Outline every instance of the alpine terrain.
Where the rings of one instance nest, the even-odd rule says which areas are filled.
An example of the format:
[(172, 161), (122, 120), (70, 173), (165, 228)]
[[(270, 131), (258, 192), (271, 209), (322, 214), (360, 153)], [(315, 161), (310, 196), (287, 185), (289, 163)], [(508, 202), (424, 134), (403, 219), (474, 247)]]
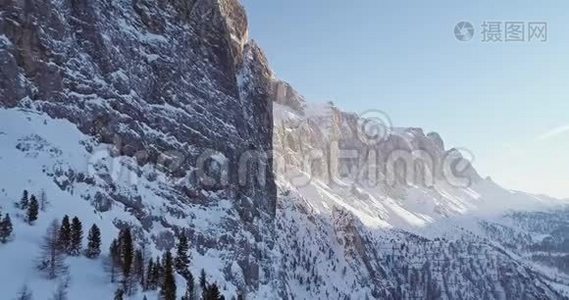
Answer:
[(276, 78), (259, 46), (249, 38), (246, 12), (238, 0), (137, 0), (99, 1), (77, 0), (2, 0), (0, 6), (0, 299), (454, 299), (564, 299), (569, 297), (569, 211), (564, 201), (505, 189), (488, 178), (482, 178), (460, 150), (448, 147), (437, 133), (424, 133), (420, 128), (394, 128), (381, 112), (350, 113), (341, 111), (333, 103), (317, 104), (308, 102), (291, 85)]

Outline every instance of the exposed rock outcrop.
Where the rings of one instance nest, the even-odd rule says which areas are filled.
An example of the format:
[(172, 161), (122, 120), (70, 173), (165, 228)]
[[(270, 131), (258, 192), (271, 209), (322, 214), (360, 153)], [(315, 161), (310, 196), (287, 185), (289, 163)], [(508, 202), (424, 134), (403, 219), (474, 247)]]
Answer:
[[(161, 163), (176, 177), (188, 177), (190, 187), (200, 188), (200, 177), (190, 173), (198, 156), (208, 148), (221, 153), (230, 160), (230, 178), (225, 188), (238, 188), (242, 195), (266, 204), (261, 209), (270, 215), (274, 214), (275, 192), (270, 161), (266, 165), (266, 186), (260, 187), (252, 181), (242, 184), (238, 183), (238, 162), (242, 153), (251, 150), (270, 151), (272, 146), (272, 124), (271, 73), (260, 49), (248, 40), (247, 18), (243, 8), (237, 0), (101, 1), (74, 0), (64, 1), (7, 0), (1, 2), (0, 29), (0, 105), (7, 107), (28, 105), (47, 112), (54, 118), (64, 118), (73, 122), (84, 132), (98, 137), (101, 142), (116, 144), (118, 153), (137, 157), (140, 163)], [(242, 73), (247, 73), (246, 83), (241, 80)], [(255, 216), (260, 212), (250, 211)]]

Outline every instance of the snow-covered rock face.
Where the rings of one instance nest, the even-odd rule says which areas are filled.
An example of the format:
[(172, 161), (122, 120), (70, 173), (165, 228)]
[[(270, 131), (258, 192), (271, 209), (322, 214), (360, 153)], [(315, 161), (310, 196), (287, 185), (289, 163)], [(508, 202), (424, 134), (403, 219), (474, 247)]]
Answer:
[[(270, 154), (272, 147), (272, 75), (263, 53), (248, 37), (246, 13), (237, 0), (99, 1), (80, 0), (60, 1), (9, 1), (0, 2), (0, 110), (7, 108), (0, 120), (0, 131), (11, 132), (0, 154), (4, 163), (8, 159), (18, 159), (35, 170), (21, 174), (20, 183), (7, 187), (0, 199), (9, 204), (27, 187), (35, 192), (45, 188), (54, 196), (69, 199), (95, 216), (102, 214), (108, 227), (117, 228), (129, 224), (137, 229), (139, 241), (159, 251), (171, 248), (176, 233), (188, 227), (194, 250), (199, 252), (195, 265), (212, 270), (215, 281), (226, 283), (231, 295), (238, 289), (254, 293), (262, 282), (260, 244), (265, 226), (275, 215), (276, 191)], [(259, 165), (242, 163), (243, 153), (260, 153), (265, 172), (253, 173)], [(55, 201), (50, 217), (61, 218), (71, 207)], [(54, 146), (55, 152), (48, 151), (60, 133), (68, 134), (69, 144)], [(45, 131), (26, 125), (27, 120), (37, 125), (41, 118), (53, 132)], [(241, 181), (239, 172), (243, 165), (252, 176)], [(68, 120), (52, 126), (48, 118)], [(17, 121), (27, 130), (13, 132)], [(2, 169), (1, 178), (10, 177), (10, 172)], [(110, 237), (116, 233), (108, 230), (104, 234)], [(12, 153), (26, 153), (17, 158)], [(48, 156), (40, 161), (32, 158)], [(68, 161), (70, 154), (76, 161)], [(109, 294), (98, 298), (111, 298)], [(70, 130), (75, 126), (80, 132)]]
[[(254, 293), (262, 282), (259, 269), (262, 263), (258, 242), (262, 237), (263, 222), (257, 219), (246, 223), (235, 201), (235, 191), (192, 191), (178, 189), (179, 180), (152, 165), (140, 166), (133, 157), (113, 155), (114, 145), (101, 144), (95, 139), (80, 132), (73, 123), (63, 119), (56, 120), (44, 113), (20, 109), (0, 109), (0, 213), (13, 216), (14, 228), (13, 241), (0, 247), (0, 265), (7, 267), (0, 270), (0, 277), (7, 278), (7, 272), (11, 272), (7, 286), (2, 286), (4, 296), (14, 295), (22, 284), (27, 283), (36, 293), (40, 291), (50, 294), (55, 282), (46, 281), (36, 270), (34, 265), (45, 229), (52, 220), (61, 219), (63, 215), (78, 216), (87, 227), (96, 224), (101, 228), (103, 242), (101, 247), (104, 256), (119, 229), (127, 225), (133, 229), (136, 244), (145, 247), (153, 257), (173, 247), (176, 235), (185, 230), (191, 243), (193, 274), (199, 274), (201, 268), (207, 269), (210, 282), (224, 283), (223, 292), (234, 296), (237, 290)], [(68, 260), (72, 282), (70, 288), (70, 299), (111, 299), (116, 286), (110, 283), (104, 270), (103, 258), (94, 261), (79, 258)], [(24, 189), (35, 195), (45, 194), (49, 202), (34, 226), (24, 223), (24, 212), (14, 206)], [(179, 296), (183, 293), (184, 281), (179, 281)]]
[(498, 214), (509, 209), (534, 209), (547, 203), (555, 204), (559, 202), (520, 193), (513, 193), (488, 180), (481, 178), (470, 161), (473, 157), (464, 156), (462, 150), (454, 148), (446, 149), (443, 139), (436, 133), (425, 134), (420, 128), (392, 128), (388, 117), (377, 111), (366, 112), (361, 115), (343, 112), (331, 103), (317, 104), (287, 102), (285, 98), (274, 105), (275, 132), (274, 136), (275, 168), (279, 179), (311, 200), (319, 199), (314, 205), (321, 206), (323, 211), (329, 211), (335, 206), (340, 205), (362, 217), (362, 221), (370, 225), (384, 227), (409, 227), (424, 226), (454, 216), (480, 212)]
[[(366, 119), (329, 105), (309, 105), (293, 87), (274, 76), (260, 47), (249, 39), (245, 12), (237, 0), (139, 0), (99, 1), (77, 0), (9, 0), (0, 2), (0, 211), (14, 216), (14, 239), (0, 248), (0, 273), (2, 292), (11, 297), (24, 282), (34, 290), (51, 292), (56, 284), (37, 275), (30, 258), (35, 256), (45, 228), (54, 219), (66, 214), (79, 216), (86, 225), (97, 224), (101, 227), (104, 253), (120, 228), (131, 226), (137, 243), (156, 255), (172, 247), (176, 236), (184, 230), (191, 242), (191, 271), (195, 276), (204, 267), (210, 282), (217, 282), (227, 300), (241, 291), (251, 299), (426, 299), (559, 298), (567, 279), (552, 288), (553, 279), (524, 258), (528, 253), (538, 255), (537, 261), (556, 261), (554, 256), (540, 253), (552, 249), (566, 251), (566, 244), (550, 241), (560, 236), (567, 213), (555, 214), (559, 222), (543, 222), (551, 215), (519, 215), (493, 222), (476, 218), (453, 219), (470, 212), (498, 212), (527, 203), (537, 208), (551, 200), (506, 190), (487, 180), (482, 180), (456, 149), (447, 150), (441, 136), (414, 128), (392, 129), (376, 134), (365, 127)], [(81, 257), (69, 258), (71, 278), (70, 299), (111, 299), (116, 287), (108, 283), (101, 259), (91, 261)], [(34, 227), (25, 224), (21, 211), (12, 205), (24, 190), (49, 196), (49, 204)], [(426, 168), (397, 164), (394, 153), (407, 162), (427, 157)], [(262, 161), (238, 169), (245, 155), (260, 155)], [(185, 284), (178, 276), (178, 295), (182, 294)], [(156, 292), (146, 291), (148, 298), (156, 297)], [(267, 171), (257, 173), (259, 165)]]
[[(6, 107), (29, 106), (48, 113), (55, 118), (65, 118), (76, 124), (82, 132), (98, 137), (100, 142), (116, 144), (118, 153), (137, 157), (140, 164), (161, 162), (165, 152), (176, 163), (166, 163), (169, 173), (177, 177), (186, 177), (206, 148), (223, 153), (231, 164), (229, 185), (240, 190), (240, 194), (252, 198), (265, 213), (274, 214), (275, 195), (270, 162), (267, 171), (266, 186), (260, 187), (252, 183), (237, 185), (238, 168), (237, 163), (241, 154), (249, 150), (270, 151), (272, 144), (272, 105), (269, 80), (272, 76), (259, 49), (250, 53), (256, 46), (248, 44), (247, 21), (244, 10), (237, 0), (103, 1), (74, 0), (70, 1), (43, 1), (3, 1), (1, 5), (0, 32), (3, 38), (0, 43), (0, 105)], [(195, 187), (200, 183), (190, 182)]]
[[(274, 108), (275, 116), (274, 148), (276, 152), (275, 169), (282, 179), (297, 187), (303, 193), (319, 195), (328, 202), (334, 198), (351, 203), (353, 209), (368, 217), (370, 223), (396, 226), (407, 225), (424, 225), (441, 218), (463, 213), (477, 206), (479, 195), (475, 186), (485, 184), (469, 162), (455, 149), (446, 150), (440, 136), (435, 133), (425, 135), (421, 129), (411, 128), (373, 128), (373, 126), (384, 126), (378, 120), (343, 112), (330, 104), (315, 105), (303, 104), (303, 111), (298, 110), (296, 105), (290, 106), (277, 103)], [(370, 126), (369, 122), (376, 122)]]
[(291, 85), (281, 80), (275, 79), (272, 85), (272, 89), (274, 97), (274, 101), (277, 103), (287, 107), (300, 114), (303, 114), (306, 105), (304, 97), (297, 92)]
[[(502, 225), (491, 220), (511, 209), (542, 209), (560, 204), (556, 200), (509, 191), (481, 177), (458, 149), (446, 149), (442, 138), (436, 133), (426, 134), (419, 128), (384, 128), (377, 131), (364, 131), (369, 119), (341, 111), (330, 103), (317, 105), (294, 101), (302, 97), (279, 97), (274, 107), (275, 131), (274, 137), (275, 167), (280, 192), (277, 208), (277, 254), (275, 260), (280, 262), (279, 277), (283, 297), (343, 299), (349, 297), (358, 299), (516, 299), (525, 297), (532, 299), (561, 299), (567, 282), (564, 278), (561, 286), (549, 276), (550, 271), (543, 271), (544, 266), (525, 258), (534, 254), (533, 247), (548, 245), (548, 241), (525, 239), (532, 231), (511, 224)], [(556, 261), (552, 255), (539, 258), (543, 261)]]

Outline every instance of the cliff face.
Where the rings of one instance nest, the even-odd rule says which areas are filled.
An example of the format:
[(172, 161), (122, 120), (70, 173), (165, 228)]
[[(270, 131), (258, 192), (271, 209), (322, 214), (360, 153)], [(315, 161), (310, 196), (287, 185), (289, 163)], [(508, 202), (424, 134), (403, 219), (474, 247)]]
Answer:
[[(277, 253), (285, 254), (276, 258), (278, 268), (276, 284), (282, 298), (327, 299), (549, 299), (564, 299), (563, 292), (550, 281), (549, 272), (533, 266), (532, 250), (531, 230), (521, 230), (500, 218), (488, 217), (485, 212), (495, 216), (509, 209), (526, 209), (532, 206), (544, 208), (549, 200), (522, 193), (514, 193), (480, 177), (470, 162), (456, 149), (446, 149), (443, 139), (436, 133), (425, 134), (420, 128), (393, 128), (387, 115), (379, 111), (369, 111), (359, 115), (343, 112), (332, 104), (308, 104), (292, 89), (281, 88), (274, 106), (275, 129), (274, 142), (277, 182), (280, 191), (277, 206)], [(539, 257), (544, 261), (556, 261), (550, 257)]]
[[(393, 225), (408, 225), (409, 221), (396, 212), (401, 208), (410, 212), (411, 218), (420, 223), (430, 223), (435, 219), (463, 213), (476, 206), (476, 198), (464, 191), (485, 183), (467, 159), (456, 149), (445, 149), (443, 139), (436, 133), (425, 134), (420, 128), (393, 128), (388, 116), (379, 111), (367, 111), (359, 115), (342, 111), (330, 103), (320, 104), (305, 104), (296, 93), (289, 92), (275, 104), (275, 124), (274, 147), (276, 153), (275, 168), (285, 181), (300, 181), (299, 191), (321, 183), (337, 191), (340, 199), (352, 198), (363, 203), (361, 208), (372, 216), (376, 213), (362, 208), (372, 203), (387, 223)], [(397, 203), (397, 208), (390, 207), (390, 198)]]
[(262, 53), (255, 45), (249, 43), (245, 11), (237, 0), (101, 1), (74, 0), (62, 1), (40, 0), (6, 0), (0, 2), (0, 105), (5, 107), (28, 106), (46, 112), (54, 118), (63, 118), (75, 123), (82, 132), (95, 136), (102, 142), (115, 144), (117, 153), (136, 157), (139, 164), (158, 163), (175, 177), (188, 179), (188, 189), (200, 189), (203, 177), (191, 172), (199, 156), (207, 149), (220, 152), (229, 162), (229, 180), (225, 183), (209, 184), (208, 188), (236, 190), (239, 199), (249, 198), (259, 204), (241, 213), (248, 219), (262, 212), (274, 215), (275, 190), (269, 158), (264, 187), (250, 179), (246, 184), (238, 184), (238, 162), (243, 151), (270, 151), (272, 147), (272, 105), (269, 82), (271, 75)]

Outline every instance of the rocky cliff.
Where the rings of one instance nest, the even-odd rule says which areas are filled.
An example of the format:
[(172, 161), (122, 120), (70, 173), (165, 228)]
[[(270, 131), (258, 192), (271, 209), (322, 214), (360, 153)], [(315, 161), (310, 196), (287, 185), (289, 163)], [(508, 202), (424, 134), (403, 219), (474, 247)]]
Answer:
[[(75, 192), (75, 196), (86, 200), (100, 213), (111, 213), (118, 205), (137, 218), (135, 222), (120, 218), (106, 221), (118, 228), (125, 222), (144, 230), (139, 241), (152, 241), (154, 246), (163, 250), (172, 246), (171, 237), (185, 228), (201, 254), (218, 250), (228, 251), (225, 269), (229, 275), (234, 262), (239, 266), (239, 290), (255, 289), (259, 286), (261, 261), (258, 243), (263, 239), (263, 228), (270, 225), (275, 214), (276, 192), (272, 169), (272, 73), (261, 50), (248, 36), (246, 12), (237, 0), (99, 1), (7, 0), (0, 3), (0, 108), (23, 109), (69, 121), (92, 140), (81, 142), (89, 153), (80, 164), (45, 163), (44, 169), (58, 168), (46, 173), (59, 190), (68, 192), (78, 185), (88, 183), (91, 191)], [(231, 204), (223, 219), (204, 216), (207, 226), (195, 226), (198, 218), (192, 209), (214, 211), (227, 201)], [(149, 193), (140, 187), (132, 189), (132, 185), (144, 178), (156, 183), (156, 173), (147, 174), (149, 168), (166, 176), (160, 187)], [(121, 183), (113, 173), (132, 173), (131, 179)], [(103, 161), (120, 161), (120, 172)], [(241, 168), (252, 174), (243, 180), (239, 176)], [(102, 160), (97, 145), (106, 145)], [(165, 202), (160, 210), (155, 209), (156, 200)], [(42, 181), (28, 173), (30, 182)], [(3, 126), (12, 126), (6, 120), (1, 120)], [(61, 145), (59, 152), (66, 153)]]
[[(219, 152), (228, 159), (230, 173), (227, 185), (209, 184), (211, 188), (236, 189), (243, 198), (248, 197), (259, 203), (255, 207), (270, 215), (274, 215), (275, 197), (270, 161), (267, 165), (266, 186), (260, 187), (253, 181), (238, 185), (237, 177), (239, 156), (249, 150), (270, 151), (272, 147), (272, 104), (269, 81), (272, 75), (259, 48), (248, 40), (246, 13), (237, 0), (107, 1), (72, 0), (68, 1), (14, 1), (1, 2), (0, 29), (0, 105), (5, 107), (28, 106), (46, 112), (54, 118), (63, 118), (75, 123), (82, 132), (95, 136), (103, 143), (114, 143), (117, 154), (135, 156), (140, 164), (158, 163), (174, 176), (188, 179), (188, 187), (200, 188), (200, 176), (191, 172), (197, 158), (207, 150)], [(243, 213), (248, 214), (259, 215), (251, 210)]]
[[(280, 264), (278, 275), (282, 298), (385, 299), (564, 299), (565, 275), (552, 280), (551, 270), (543, 271), (544, 265), (526, 257), (536, 255), (527, 237), (533, 234), (496, 217), (508, 210), (543, 209), (556, 202), (526, 194), (508, 191), (489, 180), (482, 179), (468, 159), (457, 149), (447, 147), (438, 133), (424, 133), (420, 128), (395, 128), (386, 114), (380, 111), (365, 111), (361, 114), (343, 112), (332, 103), (316, 104), (305, 103), (295, 90), (282, 88), (274, 107), (275, 129), (274, 139), (275, 167), (280, 194), (277, 207), (277, 252), (283, 254), (276, 259)], [(551, 256), (544, 255), (543, 261), (555, 261)], [(532, 242), (539, 244), (543, 236)]]

